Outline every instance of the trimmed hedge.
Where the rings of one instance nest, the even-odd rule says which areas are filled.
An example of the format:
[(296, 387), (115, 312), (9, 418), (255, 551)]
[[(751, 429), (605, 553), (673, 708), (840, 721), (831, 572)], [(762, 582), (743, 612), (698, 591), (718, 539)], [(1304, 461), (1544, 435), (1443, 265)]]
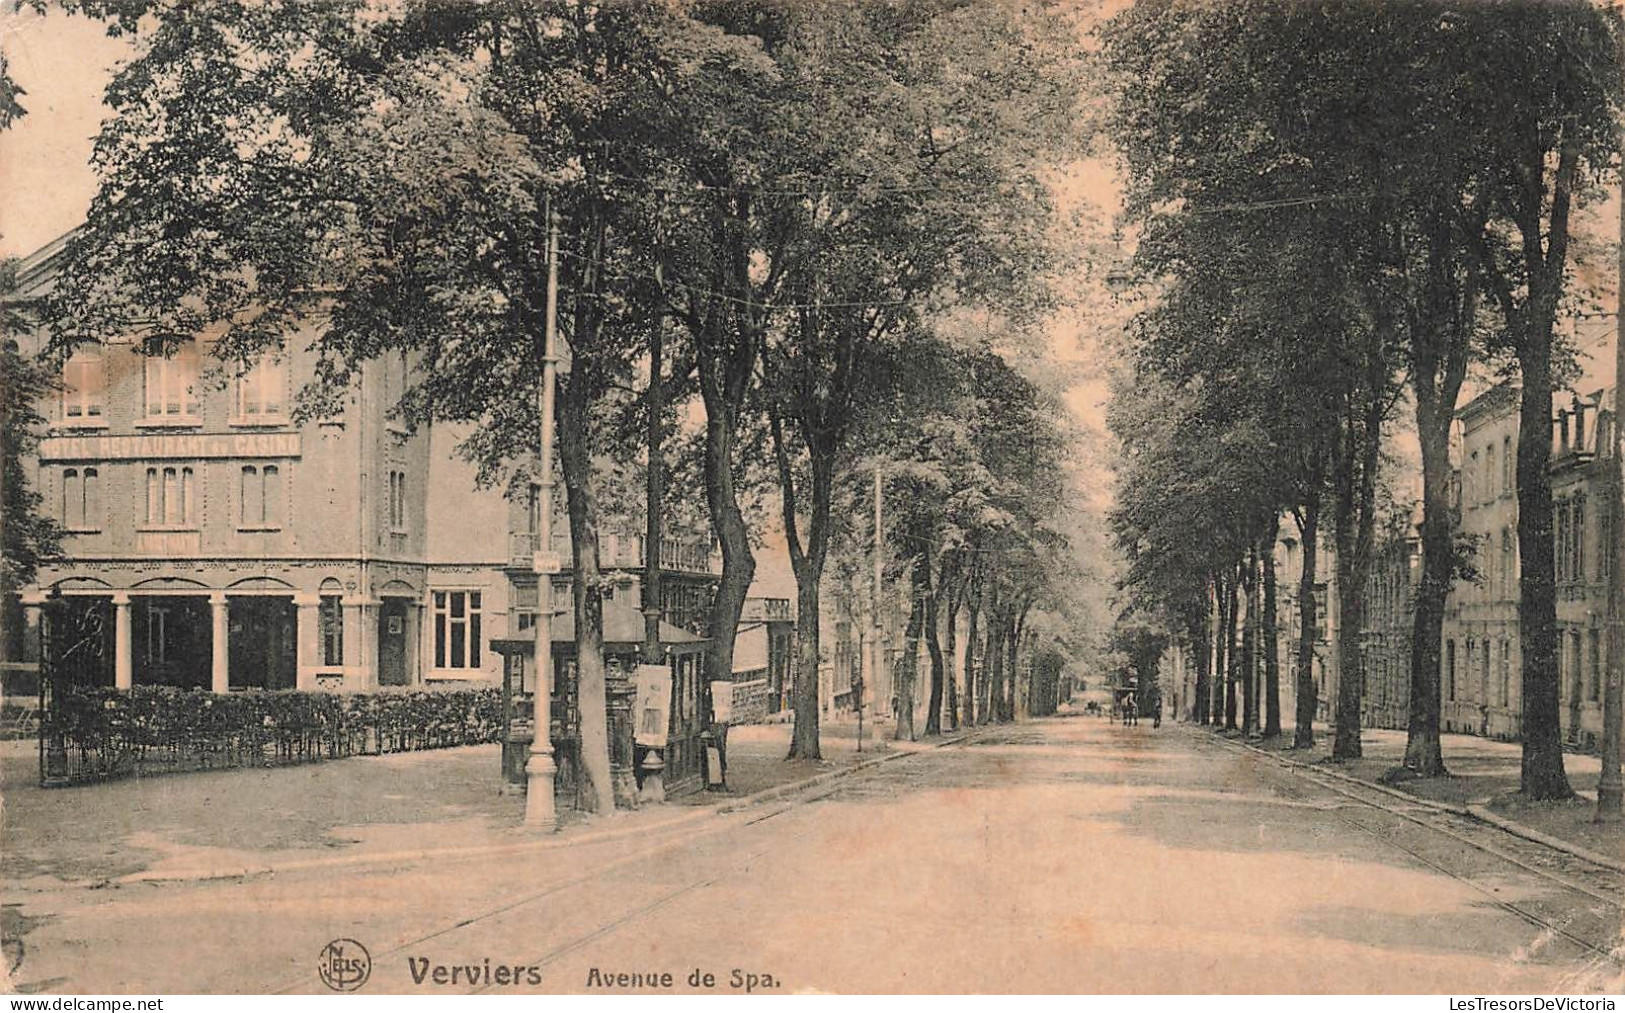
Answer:
[(141, 686), (124, 692), (103, 688), (76, 688), (53, 702), (40, 729), (49, 755), (58, 740), (67, 754), (53, 761), (48, 754), (41, 779), (49, 783), (68, 783), (195, 770), (299, 764), (356, 755), (442, 748), (499, 741), (501, 733), (501, 690), (496, 687), (439, 691), (386, 690), (365, 694), (253, 690), (222, 695), (160, 686)]

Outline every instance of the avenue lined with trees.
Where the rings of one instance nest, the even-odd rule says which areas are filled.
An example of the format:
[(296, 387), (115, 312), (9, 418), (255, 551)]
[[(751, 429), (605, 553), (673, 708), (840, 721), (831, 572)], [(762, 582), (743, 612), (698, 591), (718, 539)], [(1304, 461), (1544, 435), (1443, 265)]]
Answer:
[[(1261, 730), (1249, 687), (1237, 725), (1234, 669), (1251, 672), (1253, 650), (1277, 658), (1277, 632), (1260, 626), (1258, 585), (1271, 579), (1277, 520), (1290, 517), (1302, 548), (1294, 745), (1313, 745), (1318, 701), (1311, 663), (1317, 622), (1314, 584), (1327, 578), (1322, 545), (1333, 547), (1339, 625), (1334, 758), (1361, 756), (1361, 655), (1367, 578), (1382, 530), (1411, 524), (1410, 504), (1396, 502), (1389, 442), (1408, 412), (1421, 459), (1421, 575), (1415, 590), (1406, 771), (1425, 778), (1447, 773), (1440, 744), (1441, 626), (1450, 587), (1480, 579), (1473, 545), (1459, 537), (1449, 453), (1452, 423), (1471, 369), (1514, 376), (1522, 387), (1516, 462), (1522, 679), (1522, 792), (1532, 800), (1570, 797), (1561, 748), (1550, 464), (1554, 392), (1571, 370), (1572, 349), (1554, 336), (1558, 321), (1604, 295), (1579, 272), (1580, 217), (1616, 187), (1620, 78), (1618, 18), (1592, 4), (1257, 3), (1136, 5), (1107, 27), (1106, 58), (1118, 82), (1113, 135), (1124, 157), (1127, 221), (1138, 233), (1132, 269), (1149, 302), (1136, 318), (1111, 420), (1126, 450), (1113, 529), (1131, 561), (1128, 583), (1139, 608), (1194, 651), (1198, 686), (1192, 719), (1226, 729), (1281, 734), (1268, 698)], [(1618, 671), (1618, 638), (1610, 638), (1610, 671)]]
[[(99, 186), (83, 226), (69, 237), (53, 294), (39, 309), (57, 363), (85, 344), (134, 337), (151, 356), (206, 334), (227, 377), (298, 339), (320, 353), (318, 376), (298, 393), (301, 418), (340, 411), (367, 363), (404, 357), (412, 371), (390, 412), (404, 427), (456, 423), (485, 483), (524, 491), (534, 475), (549, 267), (557, 268), (559, 335), (569, 354), (557, 391), (558, 476), (570, 538), (585, 802), (599, 812), (613, 806), (605, 714), (602, 531), (610, 518), (674, 516), (709, 526), (723, 558), (707, 628), (735, 630), (764, 545), (785, 541), (799, 594), (792, 757), (819, 758), (820, 631), (831, 566), (860, 584), (837, 589), (848, 613), (874, 614), (901, 585), (906, 638), (896, 672), (898, 738), (1016, 716), (1030, 657), (1048, 645), (1083, 643), (1065, 423), (1041, 328), (1066, 265), (1066, 226), (1048, 176), (1083, 150), (1083, 33), (1065, 4), (1007, 8), (948, 2), (853, 5), (500, 3), (187, 5), (73, 0), (38, 6), (103, 20), (133, 53), (113, 76), (93, 161)], [(711, 679), (732, 676), (732, 636), (711, 638)], [(924, 729), (914, 728), (916, 699), (930, 701)], [(880, 586), (860, 588), (873, 553)]]

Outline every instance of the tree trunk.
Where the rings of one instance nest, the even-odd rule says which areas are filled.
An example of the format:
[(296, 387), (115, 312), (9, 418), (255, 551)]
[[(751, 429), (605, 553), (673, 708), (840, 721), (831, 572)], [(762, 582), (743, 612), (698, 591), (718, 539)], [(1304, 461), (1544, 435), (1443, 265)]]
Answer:
[(1553, 399), (1550, 365), (1550, 322), (1543, 335), (1526, 335), (1518, 348), (1522, 385), (1517, 462), (1518, 531), (1521, 560), (1519, 630), (1522, 659), (1522, 792), (1529, 798), (1542, 800), (1565, 799), (1573, 796), (1565, 771), (1561, 743), (1557, 653), (1556, 600), (1552, 521), (1553, 513), (1549, 469)]
[[(743, 605), (755, 572), (755, 562), (737, 493), (733, 466), (737, 411), (750, 376), (750, 368), (740, 365), (741, 356), (735, 356), (725, 363), (713, 362), (703, 355), (698, 368), (702, 398), (706, 412), (706, 436), (704, 452), (704, 478), (708, 511), (722, 555), (722, 572), (710, 607), (708, 620), (710, 681), (731, 681), (735, 638)], [(753, 357), (747, 365), (753, 368)]]
[(1275, 566), (1275, 545), (1278, 535), (1279, 521), (1278, 514), (1272, 521), (1263, 543), (1262, 562), (1263, 596), (1262, 623), (1262, 649), (1264, 653), (1264, 738), (1276, 738), (1282, 734), (1280, 702), (1280, 672), (1277, 588)]
[(930, 687), (925, 732), (927, 736), (940, 735), (942, 730), (942, 715), (944, 691), (944, 657), (939, 641), (939, 595), (928, 587), (925, 596), (925, 613), (923, 619), (924, 635), (930, 661)]
[(979, 689), (976, 673), (976, 660), (979, 632), (980, 606), (980, 593), (973, 593), (968, 606), (966, 645), (964, 661), (964, 725), (971, 728), (978, 723), (978, 708), (977, 704)]
[(794, 722), (789, 758), (821, 759), (819, 719), (820, 607), (822, 560), (815, 565), (809, 560), (795, 567), (797, 588), (796, 666), (792, 693)]
[(1000, 610), (996, 607), (990, 611), (986, 639), (986, 649), (984, 654), (983, 695), (980, 702), (983, 723), (1000, 719), (997, 702), (1001, 699), (1004, 653), (1004, 624)]
[(1319, 619), (1315, 592), (1317, 572), (1319, 507), (1319, 494), (1311, 495), (1303, 507), (1299, 522), (1302, 551), (1302, 561), (1298, 584), (1298, 594), (1300, 621), (1295, 681), (1296, 691), (1294, 749), (1309, 749), (1315, 745), (1314, 723), (1318, 707), (1318, 692), (1314, 672)]
[(1214, 667), (1210, 677), (1210, 695), (1205, 705), (1209, 713), (1211, 726), (1216, 730), (1222, 730), (1223, 700), (1223, 687), (1228, 677), (1229, 653), (1229, 639), (1233, 628), (1232, 623), (1233, 599), (1230, 591), (1229, 576), (1225, 571), (1215, 576), (1215, 596), (1217, 608), (1217, 619), (1214, 630)]
[[(599, 567), (599, 549), (596, 500), (591, 487), (588, 409), (590, 381), (586, 367), (579, 365), (576, 372), (565, 381), (559, 400), (558, 440), (561, 469), (565, 483), (572, 544), (572, 591), (575, 625), (577, 705), (582, 793), (588, 811), (609, 814), (615, 806), (608, 727), (602, 608), (604, 584)], [(539, 578), (538, 607), (547, 607), (547, 577)]]
[(1431, 391), (1418, 391), (1416, 417), (1423, 465), (1423, 517), (1421, 527), (1422, 572), (1415, 594), (1411, 650), (1407, 742), (1403, 765), (1426, 778), (1446, 774), (1441, 745), (1441, 651), (1443, 618), (1453, 570), (1455, 520), (1450, 495), (1449, 433), (1454, 414), (1441, 403), (1435, 404)]
[(1208, 719), (1207, 697), (1212, 659), (1210, 654), (1212, 637), (1210, 632), (1212, 625), (1211, 610), (1205, 594), (1199, 620), (1191, 631), (1190, 639), (1196, 671), (1196, 676), (1192, 696), (1186, 706), (1186, 719), (1205, 725)]
[(1246, 609), (1242, 633), (1242, 731), (1245, 736), (1251, 736), (1257, 729), (1257, 700), (1255, 675), (1257, 670), (1257, 629), (1259, 620), (1257, 604), (1258, 590), (1258, 553), (1254, 546), (1249, 552), (1245, 567), (1243, 582)]
[(948, 596), (944, 634), (944, 664), (946, 679), (948, 728), (957, 731), (960, 726), (960, 713), (957, 664), (958, 654), (957, 617), (961, 603), (963, 584), (962, 579)]
[[(1238, 618), (1238, 593), (1241, 583), (1239, 567), (1231, 576), (1227, 592), (1229, 596), (1228, 627), (1226, 631), (1227, 665), (1223, 704), (1225, 731), (1237, 730), (1237, 704), (1236, 683), (1240, 675), (1234, 654), (1236, 647), (1236, 634)], [(1239, 661), (1241, 670), (1245, 672), (1250, 658), (1244, 649)]]
[(929, 558), (922, 553), (914, 559), (911, 568), (911, 600), (903, 650), (898, 666), (896, 683), (897, 687), (898, 709), (894, 740), (916, 740), (915, 720), (915, 692), (918, 670), (918, 654), (925, 613), (925, 601), (930, 592)]

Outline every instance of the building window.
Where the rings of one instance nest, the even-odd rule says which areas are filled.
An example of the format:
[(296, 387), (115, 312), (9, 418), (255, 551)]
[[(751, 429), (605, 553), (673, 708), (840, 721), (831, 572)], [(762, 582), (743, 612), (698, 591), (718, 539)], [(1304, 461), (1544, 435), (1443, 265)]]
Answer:
[(99, 473), (97, 468), (70, 469), (63, 472), (63, 527), (69, 531), (94, 531), (100, 529), (101, 523)]
[(250, 422), (264, 422), (279, 421), (284, 414), (285, 388), (285, 368), (279, 357), (272, 353), (267, 353), (239, 376), (236, 385), (236, 413), (239, 420)]
[(406, 497), (405, 493), (406, 477), (404, 472), (391, 470), (388, 474), (388, 515), (389, 527), (392, 532), (399, 533), (406, 531)]
[(147, 500), (146, 525), (154, 527), (185, 528), (194, 527), (196, 521), (195, 502), (196, 498), (194, 473), (191, 467), (167, 467), (146, 469), (146, 486)]
[(1559, 500), (1554, 502), (1553, 515), (1553, 545), (1555, 578), (1558, 583), (1563, 583), (1569, 580), (1570, 513), (1568, 500)]
[(1503, 494), (1509, 494), (1513, 491), (1516, 460), (1510, 436), (1505, 436), (1503, 442), (1501, 488)]
[(1497, 479), (1496, 446), (1492, 443), (1485, 447), (1485, 480), (1483, 484), (1484, 501), (1489, 502), (1494, 500), (1497, 494), (1496, 477)]
[(1503, 528), (1501, 532), (1501, 570), (1503, 597), (1512, 597), (1516, 582), (1513, 543), (1510, 528)]
[(1571, 579), (1582, 582), (1586, 579), (1585, 566), (1585, 518), (1586, 496), (1582, 493), (1575, 497), (1572, 508), (1572, 543), (1570, 555), (1572, 567)]
[(468, 590), (437, 590), (432, 593), (434, 632), (434, 667), (438, 669), (479, 669), (481, 665), (481, 620), (482, 598), (481, 592)]
[(103, 356), (99, 347), (86, 347), (76, 351), (65, 364), (63, 372), (62, 417), (65, 422), (98, 423), (102, 422), (105, 385), (105, 368)]
[(1480, 491), (1483, 482), (1483, 478), (1480, 468), (1480, 456), (1477, 450), (1471, 452), (1469, 467), (1467, 473), (1467, 494), (1466, 498), (1469, 504), (1476, 505), (1481, 501)]
[(1510, 686), (1511, 658), (1510, 641), (1506, 638), (1502, 638), (1500, 654), (1500, 681), (1499, 698), (1501, 706), (1505, 707), (1510, 706)]
[(253, 466), (242, 466), (241, 474), (239, 504), (240, 514), (239, 527), (246, 529), (279, 529), (282, 525), (282, 507), (283, 499), (280, 468), (275, 465)]
[(149, 349), (145, 367), (146, 415), (148, 419), (169, 420), (190, 420), (195, 412), (194, 390), (200, 374), (200, 355), (196, 342), (188, 341), (166, 354), (156, 349)]
[(1456, 697), (1456, 644), (1454, 640), (1446, 641), (1445, 661), (1445, 696), (1448, 701), (1454, 701)]
[(1586, 699), (1591, 702), (1597, 702), (1600, 697), (1601, 673), (1603, 658), (1599, 630), (1594, 628), (1588, 632), (1590, 659), (1590, 664), (1588, 674)]
[(322, 645), (322, 663), (324, 667), (335, 668), (343, 666), (343, 628), (342, 597), (338, 595), (321, 595), (318, 609), (318, 623), (320, 640)]
[(1610, 578), (1614, 564), (1613, 554), (1616, 548), (1614, 538), (1615, 524), (1611, 509), (1601, 511), (1599, 522), (1600, 534), (1597, 544), (1598, 548), (1597, 569), (1598, 579), (1603, 582)]

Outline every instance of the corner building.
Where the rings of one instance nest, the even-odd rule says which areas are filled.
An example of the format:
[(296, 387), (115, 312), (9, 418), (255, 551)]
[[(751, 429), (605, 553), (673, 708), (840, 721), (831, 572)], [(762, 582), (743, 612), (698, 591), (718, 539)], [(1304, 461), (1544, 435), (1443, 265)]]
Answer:
[[(30, 627), (49, 596), (62, 599), (53, 648), (75, 682), (123, 687), (157, 684), (225, 691), (244, 688), (360, 690), (501, 679), (502, 658), (490, 649), (492, 639), (531, 636), (539, 598), (531, 561), (539, 545), (535, 486), (528, 494), (476, 489), (474, 467), (457, 456), (458, 429), (429, 425), (412, 432), (387, 417), (407, 385), (409, 363), (397, 353), (366, 364), (338, 415), (296, 424), (290, 402), (315, 369), (309, 334), (290, 334), (280, 352), (245, 366), (214, 359), (207, 333), (164, 356), (144, 354), (134, 339), (78, 350), (64, 368), (61, 394), (40, 408), (49, 425), (39, 444), (33, 477), (47, 512), (66, 529), (62, 559), (43, 568), (21, 597)], [(671, 570), (662, 590), (667, 620), (692, 628), (708, 604), (717, 559), (707, 543), (672, 539), (660, 553)], [(636, 598), (643, 539), (607, 533), (600, 549), (605, 571), (627, 571), (609, 594)], [(19, 299), (36, 299), (49, 292), (59, 240), (21, 265)], [(568, 572), (547, 590), (556, 611), (570, 607)], [(21, 341), (25, 354), (43, 348), (46, 335), (34, 333)], [(566, 534), (552, 548), (570, 559)]]

